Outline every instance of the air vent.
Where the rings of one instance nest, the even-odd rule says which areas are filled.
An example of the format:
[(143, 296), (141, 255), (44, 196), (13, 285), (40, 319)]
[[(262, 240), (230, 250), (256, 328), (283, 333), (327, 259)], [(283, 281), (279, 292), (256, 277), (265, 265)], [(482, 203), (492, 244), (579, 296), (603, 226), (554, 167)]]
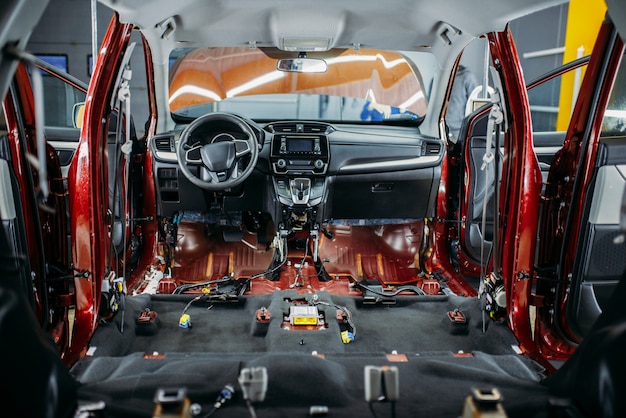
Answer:
[(155, 138), (155, 147), (158, 151), (169, 152), (174, 152), (173, 145), (173, 138), (171, 137), (158, 137), (160, 138)]
[(295, 133), (297, 128), (295, 124), (281, 124), (279, 125), (271, 125), (269, 126), (270, 130), (274, 132), (275, 133)]
[(439, 155), (441, 151), (441, 144), (436, 142), (425, 142), (423, 146), (423, 155)]
[(303, 127), (303, 132), (306, 133), (317, 133), (322, 134), (329, 133), (330, 127), (330, 126), (322, 124), (304, 124)]
[(274, 133), (288, 133), (323, 134), (327, 134), (333, 131), (333, 129), (330, 125), (319, 123), (309, 123), (286, 122), (284, 123), (280, 123), (268, 125), (267, 129)]

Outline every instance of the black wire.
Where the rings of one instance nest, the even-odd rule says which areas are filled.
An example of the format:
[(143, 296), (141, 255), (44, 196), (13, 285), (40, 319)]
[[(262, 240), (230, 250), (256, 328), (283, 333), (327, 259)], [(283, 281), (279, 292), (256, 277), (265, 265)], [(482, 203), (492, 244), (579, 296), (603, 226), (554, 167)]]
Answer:
[(373, 402), (369, 402), (369, 409), (372, 414), (374, 418), (377, 418), (377, 415), (373, 407)]
[(396, 296), (403, 291), (410, 291), (414, 292), (419, 295), (426, 296), (426, 293), (420, 288), (416, 286), (412, 285), (406, 285), (397, 287), (394, 291), (386, 292), (380, 292), (370, 287), (359, 282), (357, 282), (356, 285), (370, 292), (380, 296), (387, 297), (391, 297)]
[(214, 407), (207, 413), (207, 414), (203, 416), (203, 418), (207, 418), (211, 416), (211, 415), (216, 412), (218, 408)]
[(255, 275), (247, 279), (242, 286), (238, 294), (242, 296), (246, 289), (249, 285), (252, 280), (269, 275), (270, 275), (283, 266), (286, 262), (288, 258), (288, 246), (285, 242), (285, 253), (282, 262), (278, 265), (261, 273)]
[(227, 276), (224, 277), (216, 280), (215, 280), (197, 283), (192, 283), (184, 284), (179, 286), (174, 290), (172, 294), (179, 294), (186, 290), (197, 287), (205, 286), (227, 282), (231, 280), (232, 279)]

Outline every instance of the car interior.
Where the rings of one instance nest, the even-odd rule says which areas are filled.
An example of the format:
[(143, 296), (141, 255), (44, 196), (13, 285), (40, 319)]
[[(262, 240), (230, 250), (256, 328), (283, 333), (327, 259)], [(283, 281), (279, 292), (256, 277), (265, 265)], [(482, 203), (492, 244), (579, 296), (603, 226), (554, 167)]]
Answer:
[[(626, 176), (623, 131), (607, 115), (583, 206), (575, 261), (543, 244), (536, 225), (532, 237), (535, 269), (515, 275), (529, 282), (529, 301), (512, 293), (500, 274), (507, 247), (502, 184), (509, 184), (516, 149), (512, 139), (521, 104), (506, 102), (511, 87), (497, 60), (485, 66), (484, 94), (467, 104), (458, 139), (451, 139), (447, 107), (464, 48), (475, 40), (497, 52), (510, 20), (560, 1), (477, 2), (486, 10), (480, 19), (468, 19), (474, 6), (445, 0), (436, 8), (421, 0), (389, 5), (351, 0), (340, 6), (329, 0), (316, 5), (248, 1), (101, 0), (113, 15), (89, 86), (42, 64), (46, 94), (67, 98), (45, 121), (52, 198), (36, 209), (49, 259), (20, 263), (21, 254), (30, 252), (28, 219), (13, 214), (24, 212), (18, 179), (11, 167), (11, 148), (0, 145), (0, 187), (11, 203), (0, 205), (2, 248), (9, 254), (1, 268), (15, 288), (0, 288), (0, 326), (29, 344), (1, 348), (13, 360), (5, 372), (16, 375), (14, 387), (29, 385), (41, 395), (23, 410), (26, 416), (127, 417), (460, 416), (537, 417), (618, 416), (624, 409), (617, 396), (624, 383), (606, 370), (624, 371), (619, 361), (624, 335), (612, 333), (624, 318), (618, 302), (624, 293), (624, 231)], [(533, 159), (522, 182), (536, 180), (538, 222), (551, 232), (559, 186), (555, 175), (566, 132), (530, 132)], [(569, 338), (561, 354), (542, 358), (520, 339), (509, 304), (517, 296), (515, 308), (526, 307), (531, 339)], [(568, 295), (568, 303), (553, 306), (571, 334), (542, 334), (530, 323), (552, 295)], [(528, 84), (530, 100), (536, 87), (592, 61), (587, 57)], [(573, 274), (569, 283), (555, 278), (557, 269), (571, 261)], [(45, 266), (46, 279), (32, 291), (37, 265)], [(143, 95), (148, 105), (131, 109), (131, 97)], [(20, 364), (33, 361), (34, 374), (20, 374)], [(447, 22), (431, 16), (446, 7), (450, 10)], [(617, 93), (608, 101), (611, 109), (620, 107)], [(19, 393), (16, 403), (27, 405), (29, 394)], [(18, 393), (2, 381), (0, 393)], [(626, 88), (622, 70), (614, 85)], [(43, 327), (29, 311), (44, 314)], [(604, 378), (606, 392), (593, 392)], [(388, 39), (380, 33), (393, 26)], [(11, 140), (5, 129), (2, 145)]]
[[(408, 107), (372, 107), (371, 102), (336, 97), (362, 97), (410, 103), (410, 96), (433, 87), (423, 62), (433, 65), (434, 57), (392, 55), (382, 51), (363, 49), (299, 55), (300, 62), (321, 57), (329, 65), (326, 74), (300, 72), (298, 63), (281, 64), (292, 55), (264, 47), (189, 49), (169, 53), (169, 104), (174, 124), (163, 124), (147, 143), (143, 168), (127, 165), (132, 179), (140, 168), (153, 187), (158, 239), (150, 249), (155, 259), (125, 295), (115, 289), (126, 268), (141, 271), (142, 253), (113, 253), (122, 267), (112, 274), (110, 291), (103, 291), (102, 320), (89, 343), (87, 355), (76, 362), (70, 372), (81, 384), (78, 397), (125, 409), (150, 410), (160, 389), (185, 388), (189, 398), (202, 404), (238, 379), (249, 379), (267, 389), (257, 410), (314, 411), (317, 405), (337, 413), (406, 415), (418, 407), (427, 417), (458, 414), (472, 388), (501, 393), (510, 414), (543, 411), (549, 390), (541, 384), (545, 368), (522, 356), (512, 331), (500, 320), (485, 319), (476, 275), (459, 275), (449, 262), (432, 263), (434, 229), (447, 143), (429, 129), (427, 107), (423, 98)], [(492, 232), (482, 232), (482, 199), (494, 210), (493, 185), (486, 191), (483, 176), (469, 190), (468, 209), (473, 215), (467, 234), (477, 264), (489, 253)], [(451, 390), (435, 406), (425, 399), (400, 402), (402, 390), (425, 392), (440, 379)], [(476, 166), (484, 153), (488, 110), (482, 110), (482, 146), (473, 138), (463, 150)], [(109, 173), (117, 169), (110, 156), (128, 140), (136, 144), (137, 138), (125, 136), (123, 127), (109, 137)], [(266, 77), (267, 68), (289, 69), (260, 85), (232, 84), (237, 72), (246, 71), (244, 81)], [(137, 198), (129, 235), (142, 224), (146, 202)], [(376, 81), (338, 83), (332, 75), (355, 73), (351, 77)], [(249, 414), (243, 405), (232, 405), (228, 414)], [(468, 117), (475, 138), (479, 138), (481, 125)], [(253, 88), (254, 96), (231, 97), (244, 88)], [(277, 19), (290, 26), (288, 12)], [(359, 72), (350, 66), (357, 55)], [(390, 68), (397, 72), (392, 85)], [(493, 229), (493, 212), (487, 226)]]

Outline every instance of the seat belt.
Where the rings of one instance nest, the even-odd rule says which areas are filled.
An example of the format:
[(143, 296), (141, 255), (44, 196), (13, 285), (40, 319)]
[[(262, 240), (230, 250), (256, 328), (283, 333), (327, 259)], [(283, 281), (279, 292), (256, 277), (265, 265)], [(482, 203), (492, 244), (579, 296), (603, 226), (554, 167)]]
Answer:
[[(482, 159), (481, 171), (485, 171), (491, 164), (494, 164), (495, 156), (493, 149), (494, 128), (499, 131), (495, 135), (499, 135), (500, 126), (503, 121), (503, 114), (499, 104), (500, 100), (499, 93), (495, 90), (491, 98), (492, 106), (489, 115), (487, 126), (485, 152)], [(488, 201), (487, 197), (487, 193), (490, 183), (488, 170), (485, 176), (485, 199), (483, 199), (481, 223), (481, 229), (484, 235), (486, 228), (487, 206)], [(485, 257), (484, 250), (484, 237), (481, 243), (481, 276), (484, 276)], [(494, 167), (494, 188), (497, 189), (497, 178), (496, 167)], [(497, 208), (498, 202), (494, 198), (496, 207), (495, 214), (497, 218)], [(496, 153), (500, 152), (497, 148), (499, 145), (496, 140)], [(494, 232), (494, 239), (496, 234)]]

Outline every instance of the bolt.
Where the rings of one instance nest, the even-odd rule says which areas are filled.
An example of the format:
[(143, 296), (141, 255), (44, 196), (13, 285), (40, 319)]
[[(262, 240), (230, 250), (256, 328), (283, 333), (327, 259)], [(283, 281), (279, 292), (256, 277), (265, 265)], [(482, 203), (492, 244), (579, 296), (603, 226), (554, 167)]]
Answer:
[(196, 403), (194, 403), (190, 405), (190, 414), (193, 416), (198, 416), (202, 412), (202, 408), (200, 404)]

